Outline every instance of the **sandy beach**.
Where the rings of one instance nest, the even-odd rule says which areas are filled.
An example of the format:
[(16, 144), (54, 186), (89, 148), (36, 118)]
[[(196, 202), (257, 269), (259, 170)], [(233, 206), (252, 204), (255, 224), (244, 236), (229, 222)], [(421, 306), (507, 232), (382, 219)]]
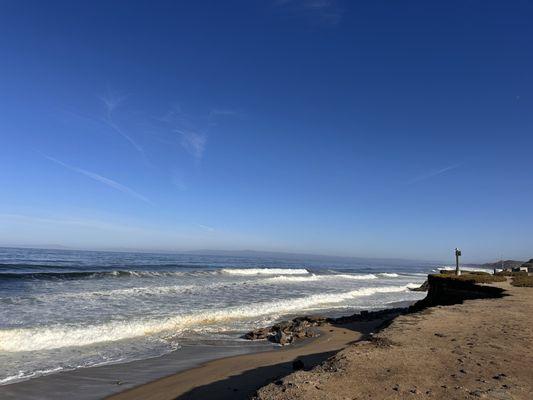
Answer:
[[(382, 324), (383, 320), (347, 325), (322, 327), (323, 335), (306, 343), (277, 350), (216, 360), (200, 366), (109, 397), (113, 399), (245, 399), (255, 396), (259, 399), (401, 399), (410, 397), (442, 399), (530, 399), (533, 395), (533, 329), (531, 325), (531, 316), (533, 312), (533, 289), (513, 287), (505, 283), (493, 284), (506, 290), (502, 298), (469, 300), (461, 304), (434, 307), (415, 313), (399, 316), (388, 326), (375, 335), (368, 335)], [(296, 359), (304, 360), (305, 370), (293, 372), (292, 363)]]
[(337, 327), (326, 325), (321, 330), (321, 335), (317, 338), (309, 339), (294, 345), (284, 347), (271, 351), (225, 358), (212, 361), (197, 368), (191, 369), (109, 397), (114, 400), (139, 399), (148, 399), (159, 400), (179, 398), (188, 399), (227, 399), (248, 398), (253, 395), (258, 388), (278, 378), (285, 376), (293, 371), (292, 362), (297, 359), (302, 360), (305, 366), (317, 365), (332, 356), (341, 349), (373, 332), (382, 323), (383, 319), (366, 322), (358, 322)]

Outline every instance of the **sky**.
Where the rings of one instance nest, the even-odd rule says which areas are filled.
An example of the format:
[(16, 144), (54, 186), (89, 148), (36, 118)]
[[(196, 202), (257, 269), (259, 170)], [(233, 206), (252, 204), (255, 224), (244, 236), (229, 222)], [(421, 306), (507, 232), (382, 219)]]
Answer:
[(362, 2), (337, 0), (185, 1), (3, 1), (0, 7), (0, 246), (59, 246), (81, 249), (115, 249), (179, 251), (204, 249), (285, 251), (345, 256), (384, 257), (452, 261), (454, 247), (461, 247), (464, 261), (485, 261), (503, 258), (533, 258), (533, 91), (533, 3), (526, 1), (381, 1)]

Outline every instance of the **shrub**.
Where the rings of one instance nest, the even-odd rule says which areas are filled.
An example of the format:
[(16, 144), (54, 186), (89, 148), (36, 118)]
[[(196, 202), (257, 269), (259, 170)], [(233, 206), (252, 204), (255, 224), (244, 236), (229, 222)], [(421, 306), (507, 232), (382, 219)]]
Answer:
[(501, 282), (506, 281), (506, 278), (503, 276), (492, 275), (488, 273), (484, 272), (474, 271), (462, 272), (462, 275), (456, 276), (454, 271), (445, 271), (444, 273), (432, 275), (433, 276), (440, 279), (450, 279), (463, 281), (475, 283), (488, 283)]
[(527, 272), (523, 271), (516, 271), (516, 272), (505, 270), (506, 271), (501, 271), (496, 273), (495, 275), (498, 276), (507, 276), (511, 277), (520, 276), (527, 276), (528, 274)]
[(524, 287), (533, 287), (533, 276), (529, 276), (527, 274), (523, 275), (514, 276), (511, 283), (513, 286)]

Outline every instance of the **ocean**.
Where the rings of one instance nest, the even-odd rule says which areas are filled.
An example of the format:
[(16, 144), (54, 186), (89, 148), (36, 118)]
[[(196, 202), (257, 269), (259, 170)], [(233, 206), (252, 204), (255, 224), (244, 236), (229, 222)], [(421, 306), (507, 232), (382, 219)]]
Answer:
[(153, 358), (173, 352), (178, 356), (184, 342), (188, 347), (204, 343), (242, 343), (241, 335), (254, 328), (267, 326), (277, 321), (304, 314), (335, 316), (349, 314), (362, 310), (382, 309), (422, 298), (425, 294), (408, 290), (420, 285), (436, 265), (393, 261), (360, 262), (354, 259), (270, 256), (222, 256), (190, 254), (165, 254), (0, 248), (0, 386), (11, 383), (68, 370)]

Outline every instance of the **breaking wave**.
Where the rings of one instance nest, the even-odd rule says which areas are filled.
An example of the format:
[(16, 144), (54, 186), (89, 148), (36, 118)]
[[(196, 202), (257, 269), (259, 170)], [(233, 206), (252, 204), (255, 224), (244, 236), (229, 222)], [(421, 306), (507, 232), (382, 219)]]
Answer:
[(221, 270), (222, 273), (232, 275), (241, 275), (245, 276), (254, 275), (302, 275), (309, 274), (309, 270), (301, 268), (296, 269), (276, 268), (241, 268), (237, 269), (229, 268), (225, 268)]
[(289, 282), (309, 282), (323, 280), (340, 280), (344, 279), (353, 280), (368, 280), (377, 279), (377, 276), (373, 274), (361, 274), (357, 275), (343, 274), (338, 274), (318, 275), (312, 274), (308, 276), (286, 276), (282, 275), (270, 278), (265, 279), (266, 282), (280, 283)]
[(378, 275), (382, 277), (391, 278), (399, 277), (400, 276), (396, 273), (379, 273)]
[(0, 330), (0, 351), (11, 352), (46, 350), (66, 347), (90, 345), (95, 343), (115, 341), (144, 336), (154, 336), (166, 332), (174, 334), (187, 329), (200, 329), (205, 326), (232, 320), (239, 320), (261, 316), (278, 316), (292, 312), (312, 309), (322, 305), (338, 303), (354, 298), (382, 293), (402, 292), (419, 285), (410, 284), (401, 286), (367, 287), (340, 293), (315, 294), (310, 296), (293, 299), (243, 305), (214, 311), (210, 310), (192, 314), (178, 315), (162, 319), (131, 320), (125, 321), (114, 321), (98, 325), (80, 326), (73, 326), (57, 325), (46, 327), (8, 329)]

